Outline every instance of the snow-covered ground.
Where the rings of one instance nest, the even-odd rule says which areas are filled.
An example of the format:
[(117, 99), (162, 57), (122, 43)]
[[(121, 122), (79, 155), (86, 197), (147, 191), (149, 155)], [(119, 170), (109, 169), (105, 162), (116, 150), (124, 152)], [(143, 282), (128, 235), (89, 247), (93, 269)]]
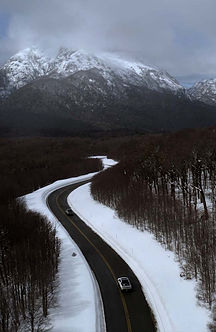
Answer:
[(105, 331), (105, 324), (104, 320), (103, 307), (99, 290), (96, 280), (85, 259), (80, 250), (65, 230), (47, 207), (46, 200), (47, 196), (53, 191), (68, 184), (75, 183), (84, 180), (90, 179), (96, 173), (93, 173), (82, 176), (58, 181), (23, 197), (28, 209), (39, 213), (47, 218), (56, 228), (58, 237), (61, 241), (61, 246), (60, 263), (58, 276), (59, 286), (57, 296), (57, 301), (56, 306), (49, 311), (50, 331), (55, 332), (101, 332)]
[[(61, 241), (61, 246), (60, 263), (58, 276), (59, 280), (59, 287), (57, 295), (57, 305), (49, 311), (50, 331), (55, 332), (103, 332), (106, 330), (103, 310), (103, 306), (98, 285), (93, 273), (89, 267), (84, 257), (78, 247), (52, 213), (47, 206), (46, 200), (49, 194), (55, 190), (64, 186), (86, 180), (90, 179), (97, 173), (91, 173), (81, 176), (57, 181), (49, 185), (39, 189), (23, 197), (27, 209), (39, 213), (47, 218), (56, 228), (58, 237)], [(90, 158), (100, 158), (103, 162), (104, 170), (108, 167), (113, 166), (116, 162), (103, 156), (93, 156)]]
[(163, 248), (154, 238), (150, 233), (140, 231), (119, 219), (113, 210), (93, 200), (90, 194), (89, 184), (85, 184), (74, 191), (68, 196), (68, 201), (73, 210), (97, 233), (112, 247), (118, 252), (121, 257), (125, 260), (135, 273), (139, 280), (142, 286), (147, 299), (155, 315), (158, 325), (159, 332), (203, 332), (208, 331), (207, 325), (209, 321), (209, 311), (197, 304), (196, 295), (196, 283), (192, 280), (185, 280), (180, 277), (180, 269), (173, 253)]
[[(163, 249), (159, 243), (147, 232), (142, 232), (125, 223), (119, 219), (111, 209), (94, 201), (91, 197), (88, 183), (80, 187), (69, 195), (68, 202), (77, 214), (107, 242), (112, 246), (134, 271), (141, 283), (147, 299), (156, 317), (159, 331), (164, 332), (206, 332), (209, 319), (209, 312), (204, 308), (198, 306), (196, 300), (195, 282), (191, 280), (185, 280), (180, 277), (180, 270), (173, 253)], [(61, 261), (59, 271), (60, 287), (58, 293), (58, 306), (50, 310), (51, 331), (66, 332), (70, 331), (79, 332), (98, 332), (104, 330), (103, 310), (97, 284), (82, 254), (47, 207), (45, 198), (54, 190), (68, 184), (91, 178), (94, 173), (84, 176), (58, 181), (51, 185), (44, 187), (24, 197), (28, 208), (44, 215), (56, 226), (58, 236), (62, 242)], [(105, 167), (111, 166), (116, 163), (103, 157)], [(75, 252), (77, 256), (71, 256)]]

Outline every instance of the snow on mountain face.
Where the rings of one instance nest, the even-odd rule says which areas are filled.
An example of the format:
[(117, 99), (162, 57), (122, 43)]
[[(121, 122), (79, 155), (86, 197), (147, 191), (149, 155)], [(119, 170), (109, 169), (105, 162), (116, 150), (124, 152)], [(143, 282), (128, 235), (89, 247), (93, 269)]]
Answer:
[(36, 48), (28, 48), (18, 53), (9, 59), (7, 63), (0, 69), (0, 76), (4, 76), (2, 79), (4, 84), (5, 90), (0, 85), (0, 95), (5, 93), (5, 95), (9, 94), (11, 90), (18, 89), (28, 83), (40, 77), (45, 75), (49, 70), (50, 64), (48, 59)]
[[(146, 83), (147, 87), (156, 90), (160, 88), (165, 89), (171, 90), (175, 91), (183, 89), (181, 85), (172, 77), (167, 73), (163, 71), (157, 69), (143, 64), (142, 63), (132, 62), (125, 60), (107, 54), (107, 60), (112, 68), (119, 73), (119, 75), (127, 81), (132, 83), (139, 82)], [(106, 54), (105, 57), (106, 60)]]
[(188, 92), (192, 99), (198, 100), (210, 105), (216, 105), (216, 78), (214, 79), (204, 80), (196, 83), (192, 88), (188, 89)]
[(75, 72), (88, 70), (96, 68), (107, 81), (108, 85), (115, 85), (115, 77), (121, 78), (125, 85), (129, 84), (138, 85), (144, 85), (149, 88), (154, 90), (163, 89), (171, 90), (175, 92), (183, 89), (181, 85), (173, 78), (168, 74), (155, 68), (150, 67), (143, 64), (124, 60), (112, 54), (102, 53), (97, 55), (90, 54), (85, 51), (81, 50), (75, 52), (65, 49), (61, 49), (54, 62), (53, 71), (50, 75), (55, 76), (55, 74), (62, 76), (67, 76), (75, 73)]
[(18, 89), (28, 83), (43, 76), (48, 76), (57, 79), (69, 76), (81, 71), (87, 71), (95, 68), (106, 81), (108, 86), (114, 87), (120, 82), (125, 88), (129, 85), (145, 87), (153, 90), (162, 91), (167, 90), (175, 94), (184, 92), (184, 88), (173, 78), (167, 73), (152, 67), (147, 66), (141, 63), (133, 62), (124, 60), (112, 54), (104, 54), (94, 55), (82, 50), (78, 51), (74, 51), (67, 49), (61, 48), (55, 59), (50, 59), (46, 57), (36, 48), (28, 48), (12, 57), (0, 70), (0, 96), (5, 96), (15, 89)]
[(97, 57), (93, 55), (91, 55), (84, 51), (73, 51), (66, 49), (62, 48), (57, 55), (57, 56), (53, 63), (54, 67), (53, 72), (55, 72), (63, 76), (67, 76), (74, 73), (83, 70), (81, 71), (88, 70), (94, 68), (95, 68), (106, 71), (106, 67), (102, 60)]

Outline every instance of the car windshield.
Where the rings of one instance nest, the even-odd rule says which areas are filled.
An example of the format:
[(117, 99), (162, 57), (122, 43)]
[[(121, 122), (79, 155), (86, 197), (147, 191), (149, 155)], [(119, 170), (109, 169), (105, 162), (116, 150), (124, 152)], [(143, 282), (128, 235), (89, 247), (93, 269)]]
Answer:
[(125, 285), (129, 285), (129, 280), (125, 278), (123, 280), (122, 278), (122, 283)]
[(123, 280), (123, 284), (125, 285), (129, 285), (129, 282), (127, 280)]

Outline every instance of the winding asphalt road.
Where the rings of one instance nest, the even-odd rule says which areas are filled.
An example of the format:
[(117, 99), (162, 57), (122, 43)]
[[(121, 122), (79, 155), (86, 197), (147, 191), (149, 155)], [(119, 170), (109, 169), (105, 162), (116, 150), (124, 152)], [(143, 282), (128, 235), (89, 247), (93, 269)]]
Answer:
[[(98, 282), (100, 289), (104, 307), (107, 332), (154, 332), (156, 331), (154, 318), (144, 296), (139, 282), (130, 268), (110, 246), (106, 244), (103, 240), (76, 215), (68, 216), (65, 213), (65, 209), (69, 207), (67, 203), (67, 197), (71, 191), (89, 181), (86, 181), (61, 188), (53, 192), (48, 196), (47, 203), (50, 209), (65, 228), (81, 250), (89, 264)], [(129, 293), (122, 293), (117, 284), (116, 279), (120, 276), (128, 276), (133, 284), (133, 291)]]

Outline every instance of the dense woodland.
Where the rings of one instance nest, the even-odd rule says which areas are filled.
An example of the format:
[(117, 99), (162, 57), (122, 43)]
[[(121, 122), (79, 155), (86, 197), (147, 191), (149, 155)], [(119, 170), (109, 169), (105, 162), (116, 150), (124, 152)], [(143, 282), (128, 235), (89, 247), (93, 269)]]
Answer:
[(15, 199), (38, 188), (61, 178), (65, 178), (93, 172), (101, 169), (101, 161), (94, 159), (85, 159), (94, 150), (102, 151), (103, 141), (92, 141), (87, 139), (71, 138), (58, 139), (42, 138), (22, 139), (0, 139), (0, 146), (0, 264), (0, 332), (31, 331), (43, 331), (47, 323), (46, 318), (50, 305), (54, 305), (55, 297), (55, 289), (58, 284), (57, 276), (60, 248), (60, 243), (56, 235), (55, 230), (48, 221), (36, 214), (26, 212), (25, 207)]
[[(175, 251), (176, 257), (181, 265), (182, 271), (181, 276), (188, 279), (195, 278), (199, 284), (197, 295), (200, 303), (214, 309), (215, 303), (216, 279), (216, 179), (216, 128), (197, 130), (185, 130), (177, 133), (158, 135), (150, 135), (132, 139), (115, 150), (112, 154), (113, 158), (120, 158), (120, 163), (114, 167), (94, 177), (91, 187), (91, 191), (95, 199), (115, 209), (120, 217), (141, 230), (147, 230), (153, 233), (155, 237), (165, 248)], [(215, 327), (211, 327), (215, 332)]]
[(60, 243), (53, 228), (49, 222), (38, 215), (25, 211), (25, 208), (15, 203), (11, 203), (9, 208), (5, 205), (0, 206), (1, 219), (0, 262), (0, 331), (41, 331), (46, 325), (46, 317), (48, 312), (49, 306), (54, 303), (54, 291), (57, 284), (56, 278), (56, 274), (58, 270), (58, 264), (60, 247)]

